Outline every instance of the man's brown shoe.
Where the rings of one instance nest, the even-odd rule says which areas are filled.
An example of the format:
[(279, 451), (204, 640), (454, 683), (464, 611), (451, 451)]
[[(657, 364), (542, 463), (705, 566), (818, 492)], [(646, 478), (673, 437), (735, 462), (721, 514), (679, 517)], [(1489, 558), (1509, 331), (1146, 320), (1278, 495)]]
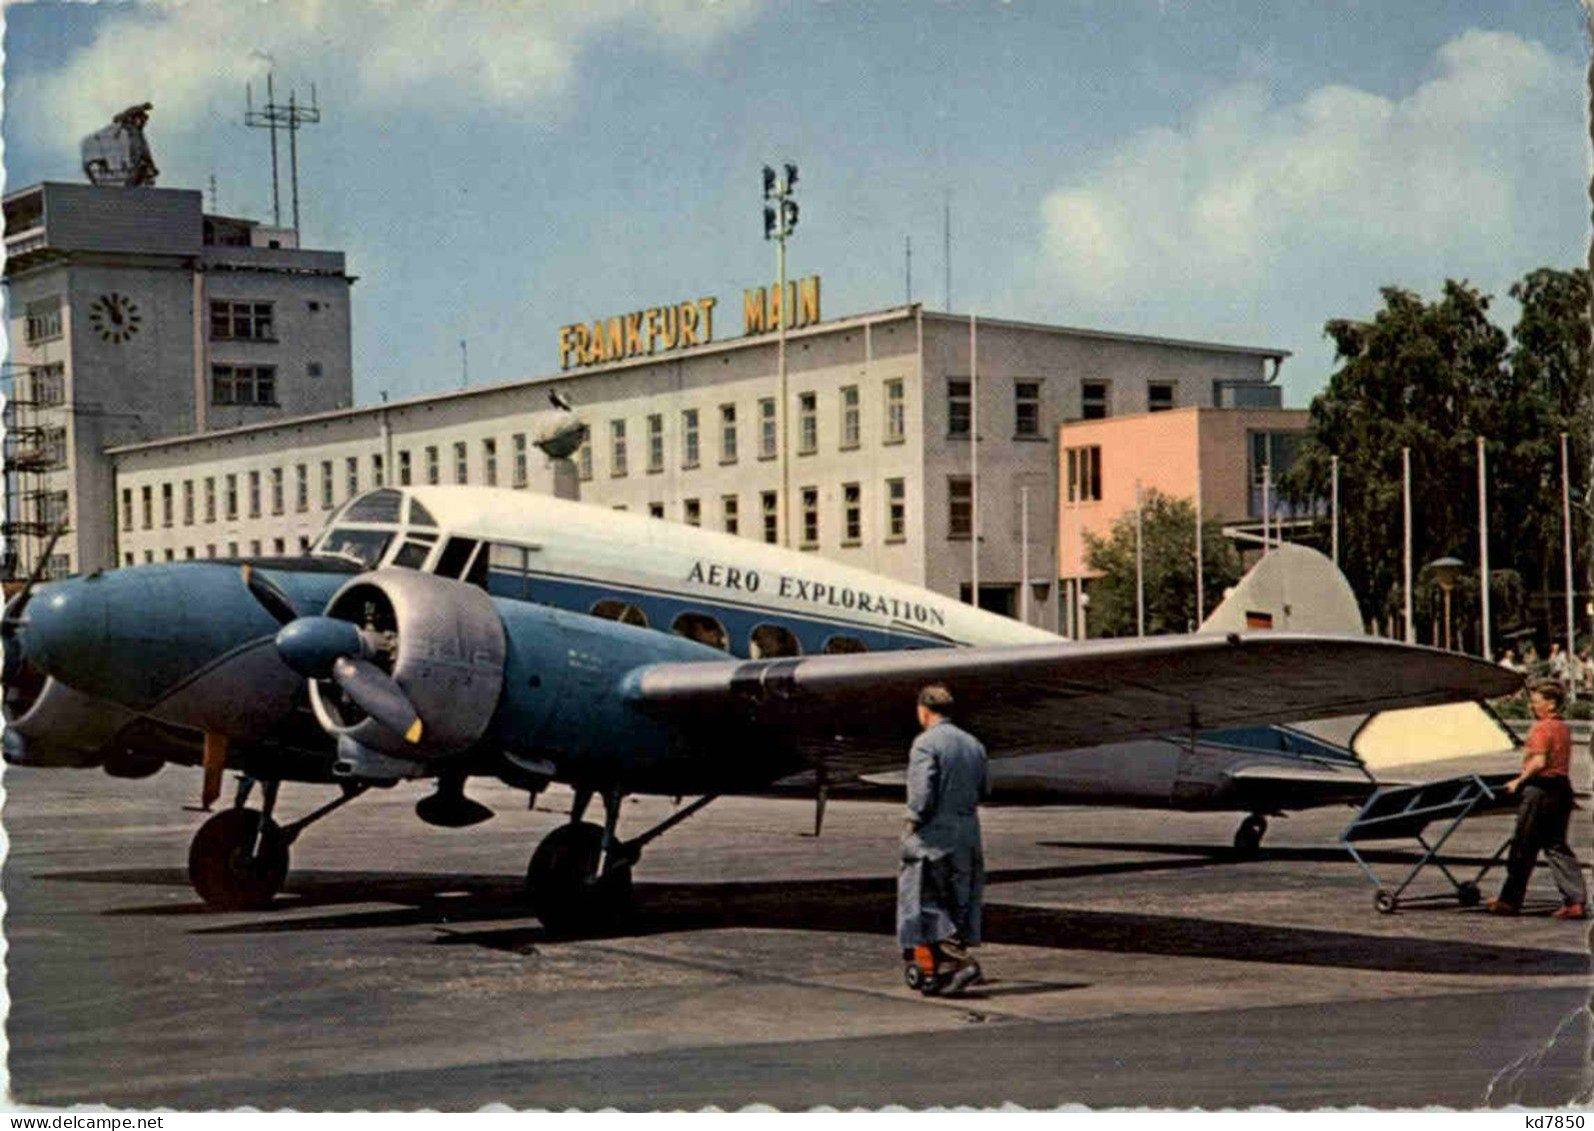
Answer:
[(1585, 905), (1581, 903), (1569, 903), (1552, 912), (1552, 918), (1566, 920), (1581, 920), (1587, 918), (1587, 913)]
[(1517, 916), (1521, 909), (1517, 906), (1496, 898), (1487, 901), (1484, 906), (1486, 911), (1491, 914), (1503, 916)]

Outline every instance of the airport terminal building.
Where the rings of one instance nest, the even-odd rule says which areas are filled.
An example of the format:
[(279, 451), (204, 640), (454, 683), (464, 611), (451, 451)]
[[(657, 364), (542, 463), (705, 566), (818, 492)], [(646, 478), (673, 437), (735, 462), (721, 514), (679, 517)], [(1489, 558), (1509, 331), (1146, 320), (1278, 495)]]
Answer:
[(67, 529), (44, 565), (49, 576), (145, 562), (297, 553), (311, 543), (335, 508), (357, 493), (382, 484), (471, 484), (553, 492), (554, 468), (536, 442), (578, 421), (590, 430), (575, 458), (582, 501), (785, 544), (967, 600), (977, 564), (981, 604), (1013, 615), (1025, 606), (1018, 588), (1028, 578), (1030, 621), (1057, 628), (1059, 433), (1064, 424), (1189, 407), (1277, 407), (1283, 350), (1123, 334), (929, 311), (917, 303), (826, 320), (817, 277), (749, 290), (727, 302), (707, 295), (550, 329), (547, 369), (519, 379), (368, 406), (353, 406), (348, 273), (342, 252), (300, 249), (294, 232), (204, 212), (198, 192), (50, 183), (5, 197), (12, 358), (7, 459), (9, 576), (26, 576), (63, 518)]

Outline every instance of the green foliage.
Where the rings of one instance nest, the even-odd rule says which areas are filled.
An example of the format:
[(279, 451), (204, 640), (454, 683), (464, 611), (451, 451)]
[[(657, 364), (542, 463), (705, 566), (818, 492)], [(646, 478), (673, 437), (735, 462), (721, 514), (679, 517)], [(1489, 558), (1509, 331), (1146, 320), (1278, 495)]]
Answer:
[[(1143, 552), (1146, 630), (1148, 634), (1183, 633), (1196, 628), (1195, 517), (1193, 502), (1151, 491), (1143, 499)], [(1133, 636), (1136, 632), (1136, 519), (1132, 510), (1118, 519), (1108, 537), (1086, 534), (1086, 559), (1089, 569), (1100, 575), (1089, 582), (1088, 628), (1092, 636)], [(1219, 602), (1224, 589), (1234, 584), (1242, 575), (1240, 559), (1216, 523), (1206, 523), (1202, 535), (1203, 578), (1207, 613)]]
[[(1335, 320), (1326, 325), (1339, 365), (1310, 409), (1310, 437), (1283, 488), (1294, 499), (1328, 497), (1331, 455), (1340, 457), (1341, 565), (1367, 617), (1388, 618), (1402, 609), (1402, 448), (1411, 448), (1414, 570), (1440, 557), (1455, 556), (1475, 569), (1479, 558), (1476, 437), (1484, 436), (1489, 468), (1490, 568), (1517, 574), (1529, 593), (1544, 595), (1561, 587), (1560, 431), (1575, 436), (1574, 491), (1581, 500), (1591, 428), (1577, 426), (1577, 414), (1588, 405), (1587, 272), (1535, 271), (1510, 290), (1523, 309), (1511, 340), (1489, 320), (1489, 298), (1465, 282), (1447, 281), (1440, 299), (1429, 303), (1413, 292), (1393, 287), (1382, 290), (1383, 305), (1369, 321)], [(1454, 617), (1476, 623), (1476, 582), (1454, 592)], [(1419, 575), (1414, 610), (1426, 641), (1433, 608)], [(1512, 592), (1512, 614), (1528, 603)]]

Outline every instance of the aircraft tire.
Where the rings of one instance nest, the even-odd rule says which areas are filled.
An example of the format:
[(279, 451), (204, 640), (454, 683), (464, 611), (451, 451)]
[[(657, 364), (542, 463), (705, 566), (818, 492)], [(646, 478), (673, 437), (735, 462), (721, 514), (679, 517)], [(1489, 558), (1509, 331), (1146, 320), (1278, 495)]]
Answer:
[[(254, 910), (268, 907), (284, 883), (289, 867), (289, 849), (277, 825), (255, 809), (235, 808), (216, 814), (203, 824), (192, 840), (188, 860), (189, 878), (196, 892), (209, 907), (216, 910)], [(252, 858), (245, 853), (258, 828), (260, 832), (257, 850)]]
[(557, 934), (579, 934), (612, 927), (622, 920), (631, 908), (633, 891), (630, 865), (613, 868), (600, 878), (597, 873), (604, 831), (594, 823), (565, 824), (547, 835), (536, 848), (527, 870), (527, 889), (532, 909), (548, 931)]
[(1257, 856), (1260, 851), (1261, 842), (1267, 828), (1267, 821), (1263, 816), (1253, 814), (1241, 822), (1234, 836), (1233, 847), (1237, 854), (1248, 858)]

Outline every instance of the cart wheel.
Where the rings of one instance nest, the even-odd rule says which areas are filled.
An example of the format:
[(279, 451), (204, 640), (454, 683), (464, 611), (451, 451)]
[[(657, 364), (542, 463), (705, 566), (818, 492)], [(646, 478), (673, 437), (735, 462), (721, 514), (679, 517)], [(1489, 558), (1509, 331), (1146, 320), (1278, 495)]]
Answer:
[(1379, 913), (1386, 914), (1394, 913), (1397, 906), (1397, 900), (1394, 894), (1382, 888), (1375, 893), (1374, 906)]
[(1459, 904), (1463, 907), (1475, 907), (1481, 902), (1481, 893), (1477, 884), (1470, 882), (1464, 882), (1457, 887), (1457, 897)]
[(912, 990), (921, 991), (925, 983), (924, 976), (916, 964), (909, 962), (904, 969), (905, 984)]

